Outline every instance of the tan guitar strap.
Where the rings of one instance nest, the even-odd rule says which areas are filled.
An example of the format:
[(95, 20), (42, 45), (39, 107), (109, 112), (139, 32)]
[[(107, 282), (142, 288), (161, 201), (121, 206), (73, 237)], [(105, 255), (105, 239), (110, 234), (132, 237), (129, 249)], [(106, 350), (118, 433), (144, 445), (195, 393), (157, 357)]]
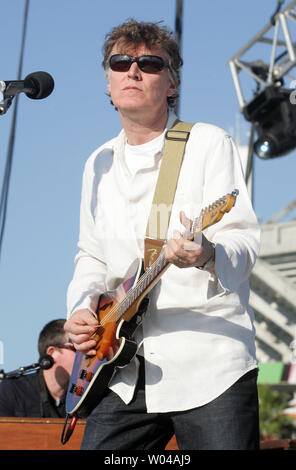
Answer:
[(186, 146), (193, 124), (177, 120), (172, 127), (166, 132), (164, 149), (158, 178), (153, 199), (151, 210), (146, 229), (144, 256), (144, 268), (149, 267), (157, 259), (166, 238), (173, 203), (179, 175)]

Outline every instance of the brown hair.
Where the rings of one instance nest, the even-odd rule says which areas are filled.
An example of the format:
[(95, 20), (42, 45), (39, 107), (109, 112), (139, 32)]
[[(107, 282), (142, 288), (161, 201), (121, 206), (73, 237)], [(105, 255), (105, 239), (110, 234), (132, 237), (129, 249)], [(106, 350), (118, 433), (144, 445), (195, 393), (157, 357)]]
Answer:
[(38, 351), (40, 356), (46, 354), (46, 351), (49, 346), (54, 346), (60, 344), (64, 344), (65, 340), (65, 333), (64, 329), (65, 319), (58, 319), (49, 322), (45, 325), (40, 333), (38, 341)]
[[(106, 72), (109, 68), (108, 60), (115, 45), (122, 49), (128, 46), (132, 46), (136, 48), (144, 44), (146, 48), (150, 50), (157, 49), (164, 50), (168, 57), (168, 68), (169, 78), (177, 89), (180, 83), (180, 70), (183, 63), (180, 53), (179, 46), (173, 37), (173, 33), (164, 26), (160, 27), (159, 23), (143, 22), (137, 22), (134, 18), (114, 28), (106, 35), (105, 42), (103, 46), (103, 54), (104, 58), (102, 64)], [(177, 90), (173, 95), (167, 98), (168, 105), (174, 107), (178, 98)]]

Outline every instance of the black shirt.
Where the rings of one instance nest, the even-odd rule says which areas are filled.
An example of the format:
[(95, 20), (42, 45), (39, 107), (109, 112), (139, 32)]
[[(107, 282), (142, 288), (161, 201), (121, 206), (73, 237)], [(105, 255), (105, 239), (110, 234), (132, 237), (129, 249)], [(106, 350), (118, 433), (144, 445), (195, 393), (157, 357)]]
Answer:
[(65, 418), (65, 401), (63, 398), (58, 406), (57, 406), (54, 399), (51, 396), (44, 381), (42, 371), (39, 371), (14, 378), (7, 378), (0, 382), (0, 416), (13, 417), (40, 417)]

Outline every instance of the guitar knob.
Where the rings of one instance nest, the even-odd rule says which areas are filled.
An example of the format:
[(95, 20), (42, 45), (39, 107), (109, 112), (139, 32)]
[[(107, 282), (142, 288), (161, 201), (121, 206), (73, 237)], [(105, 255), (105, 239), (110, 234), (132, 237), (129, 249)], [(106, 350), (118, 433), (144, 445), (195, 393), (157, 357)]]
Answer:
[(85, 378), (87, 382), (89, 382), (93, 379), (91, 378), (95, 375), (91, 372), (89, 372), (87, 373)]
[(85, 381), (90, 382), (94, 374), (90, 371), (88, 372), (87, 370), (83, 369), (82, 369), (79, 374), (79, 378), (83, 380), (87, 380)]
[(70, 388), (69, 392), (73, 394), (75, 393), (77, 396), (81, 396), (82, 395), (84, 391), (84, 387), (80, 386), (75, 385), (77, 384), (72, 384), (71, 388)]
[(83, 394), (84, 390), (85, 389), (81, 386), (77, 386), (76, 389), (75, 393), (77, 396), (81, 396)]

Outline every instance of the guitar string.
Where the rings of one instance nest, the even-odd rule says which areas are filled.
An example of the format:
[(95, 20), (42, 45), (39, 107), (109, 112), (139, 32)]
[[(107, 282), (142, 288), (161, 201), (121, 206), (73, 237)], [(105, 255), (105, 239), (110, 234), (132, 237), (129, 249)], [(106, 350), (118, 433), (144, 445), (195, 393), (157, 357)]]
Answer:
[[(112, 317), (120, 310), (124, 310), (119, 316), (120, 319), (126, 311), (132, 304), (136, 300), (139, 295), (139, 291), (142, 292), (156, 276), (166, 265), (166, 260), (163, 253), (160, 254), (156, 261), (151, 265), (150, 269), (143, 274), (140, 278), (134, 289), (129, 290), (127, 295), (120, 304), (120, 308), (118, 308), (118, 304), (114, 305), (101, 321), (100, 326), (104, 326), (109, 320), (111, 321)], [(157, 273), (157, 271), (160, 266), (160, 269)], [(146, 280), (148, 282), (146, 285)], [(124, 304), (128, 304), (124, 306)], [(129, 298), (132, 297), (132, 299)]]
[[(144, 292), (143, 291), (156, 276), (165, 266), (167, 262), (162, 251), (157, 259), (150, 267), (140, 278), (134, 289), (133, 288), (128, 292), (127, 296), (123, 299), (118, 308), (118, 304), (115, 304), (105, 316), (100, 323), (99, 327), (105, 325), (108, 321), (112, 319), (112, 316), (117, 316), (119, 309), (124, 310), (119, 316), (120, 319), (127, 310), (137, 298), (140, 294), (138, 292)], [(216, 201), (212, 204), (206, 208), (202, 210), (200, 216), (195, 219), (191, 227), (196, 227), (200, 228), (200, 222), (202, 217), (205, 213), (217, 208), (221, 204), (225, 203), (227, 196), (224, 196)], [(165, 261), (165, 262), (158, 272), (154, 273), (162, 262)], [(148, 284), (145, 285), (146, 280), (149, 280)], [(153, 274), (152, 279), (149, 279), (149, 277)], [(132, 297), (132, 300), (130, 301), (129, 297)], [(127, 306), (123, 307), (124, 304), (127, 304)], [(140, 287), (143, 287), (142, 291), (141, 291)], [(135, 296), (136, 292), (138, 294)], [(118, 319), (117, 317), (115, 321)]]

